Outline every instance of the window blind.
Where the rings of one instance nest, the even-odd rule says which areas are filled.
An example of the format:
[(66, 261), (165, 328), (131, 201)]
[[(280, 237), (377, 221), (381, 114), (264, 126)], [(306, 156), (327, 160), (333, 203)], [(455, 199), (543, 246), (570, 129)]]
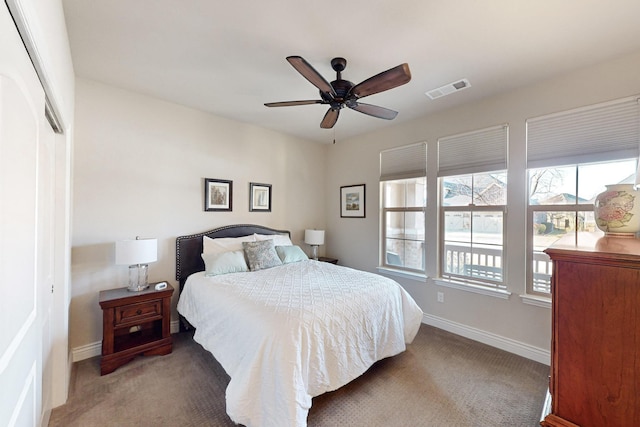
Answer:
[(439, 138), (438, 143), (438, 176), (449, 176), (483, 172), (507, 169), (508, 125), (504, 124), (480, 130)]
[(425, 141), (420, 143), (381, 151), (380, 156), (380, 181), (384, 181), (422, 177), (426, 176), (427, 153)]
[(639, 153), (640, 135), (640, 105), (636, 96), (543, 116), (527, 120), (527, 168), (546, 167), (602, 161), (609, 161), (637, 157)]

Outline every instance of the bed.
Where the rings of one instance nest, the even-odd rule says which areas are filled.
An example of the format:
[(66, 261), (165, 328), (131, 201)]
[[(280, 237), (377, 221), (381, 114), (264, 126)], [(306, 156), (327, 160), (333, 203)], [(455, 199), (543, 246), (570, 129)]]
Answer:
[[(176, 277), (180, 286), (178, 310), (186, 326), (195, 328), (193, 338), (214, 356), (231, 378), (226, 393), (227, 413), (234, 422), (250, 427), (305, 426), (313, 397), (339, 388), (361, 375), (377, 361), (403, 352), (416, 335), (424, 314), (405, 290), (396, 282), (378, 275), (328, 263), (308, 259), (301, 249), (291, 243), (289, 232), (256, 225), (235, 225), (222, 227), (202, 233), (178, 237), (176, 241)], [(274, 248), (280, 263), (273, 259)]]

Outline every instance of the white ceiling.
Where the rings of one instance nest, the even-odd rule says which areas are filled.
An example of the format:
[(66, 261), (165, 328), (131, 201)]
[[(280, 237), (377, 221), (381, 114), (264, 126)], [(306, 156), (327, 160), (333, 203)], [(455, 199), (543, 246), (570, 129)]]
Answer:
[[(319, 142), (332, 142), (334, 130), (320, 129), (319, 124), (328, 106), (314, 105), (274, 108), (264, 107), (264, 102), (319, 99), (318, 91), (284, 59), (291, 55), (301, 55), (329, 81), (336, 79), (329, 60), (339, 55), (349, 61), (342, 77), (355, 83), (407, 61), (413, 76), (407, 85), (365, 98), (364, 102), (400, 111), (394, 121), (378, 119), (344, 108), (334, 129), (336, 139), (344, 139), (390, 126), (573, 70), (640, 50), (640, 0), (330, 0), (224, 0), (63, 0), (76, 75), (192, 107), (225, 117)], [(433, 101), (424, 92), (467, 77), (472, 87)]]

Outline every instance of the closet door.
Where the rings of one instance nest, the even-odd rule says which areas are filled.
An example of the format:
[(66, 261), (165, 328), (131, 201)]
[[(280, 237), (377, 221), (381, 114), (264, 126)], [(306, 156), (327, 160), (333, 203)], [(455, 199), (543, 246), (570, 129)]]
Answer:
[[(50, 341), (43, 336), (49, 328), (50, 297), (42, 280), (51, 274), (45, 270), (51, 268), (47, 257), (51, 256), (45, 246), (54, 245), (46, 229), (52, 222), (44, 218), (52, 214), (53, 199), (47, 194), (49, 185), (42, 185), (51, 178), (47, 162), (46, 120), (44, 114), (44, 93), (5, 3), (0, 6), (0, 109), (0, 322), (2, 329), (0, 337), (0, 426), (39, 426), (48, 408), (43, 407), (43, 377), (51, 374), (43, 364), (43, 355), (50, 352)], [(50, 390), (50, 380), (45, 380), (46, 387)], [(45, 166), (41, 172), (39, 166)]]
[(54, 229), (56, 208), (55, 203), (56, 172), (55, 165), (55, 134), (53, 130), (47, 123), (43, 123), (38, 137), (36, 222), (36, 256), (37, 260), (36, 271), (36, 279), (38, 290), (38, 311), (40, 315), (40, 327), (42, 331), (41, 344), (41, 358), (42, 400), (40, 418), (45, 417), (44, 421), (48, 422), (49, 413), (53, 405), (53, 349), (52, 335), (54, 312), (53, 294), (54, 286), (54, 259), (55, 237)]

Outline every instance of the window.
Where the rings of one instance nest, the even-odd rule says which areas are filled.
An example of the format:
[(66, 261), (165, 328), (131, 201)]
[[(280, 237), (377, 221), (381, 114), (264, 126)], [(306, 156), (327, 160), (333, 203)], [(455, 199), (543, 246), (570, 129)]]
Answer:
[(579, 244), (581, 239), (586, 234), (600, 233), (595, 224), (593, 212), (593, 202), (596, 195), (605, 190), (604, 184), (632, 183), (635, 177), (636, 163), (640, 138), (640, 109), (636, 96), (544, 116), (527, 120), (527, 159), (528, 181), (527, 244), (527, 294), (550, 297), (551, 262), (543, 251), (559, 239), (564, 239), (565, 243)]
[(623, 183), (632, 183), (635, 177), (636, 159), (602, 163), (529, 169), (529, 196), (528, 219), (531, 246), (528, 252), (528, 294), (549, 296), (552, 265), (549, 258), (543, 251), (560, 239), (570, 239), (571, 244), (579, 244), (585, 234), (601, 233), (596, 226), (593, 211), (593, 203), (596, 196), (605, 189), (604, 184)]
[(441, 179), (441, 208), (443, 219), (443, 243), (441, 273), (443, 278), (498, 288), (504, 288), (503, 255), (507, 178), (506, 172), (497, 172), (446, 177)]
[(381, 199), (381, 210), (380, 265), (384, 267), (418, 273), (425, 273), (425, 226), (426, 190), (426, 144), (421, 143), (381, 152), (380, 159), (381, 173), (380, 177)]
[(388, 267), (401, 268), (418, 272), (425, 272), (425, 253), (424, 249), (425, 229), (426, 183), (425, 177), (400, 180), (386, 181), (382, 183), (383, 195), (383, 224), (384, 236), (382, 265)]
[(438, 139), (438, 172), (440, 188), (440, 276), (447, 281), (502, 291), (506, 289), (505, 282), (505, 254), (504, 245), (507, 192), (507, 158), (508, 126), (503, 125)]

